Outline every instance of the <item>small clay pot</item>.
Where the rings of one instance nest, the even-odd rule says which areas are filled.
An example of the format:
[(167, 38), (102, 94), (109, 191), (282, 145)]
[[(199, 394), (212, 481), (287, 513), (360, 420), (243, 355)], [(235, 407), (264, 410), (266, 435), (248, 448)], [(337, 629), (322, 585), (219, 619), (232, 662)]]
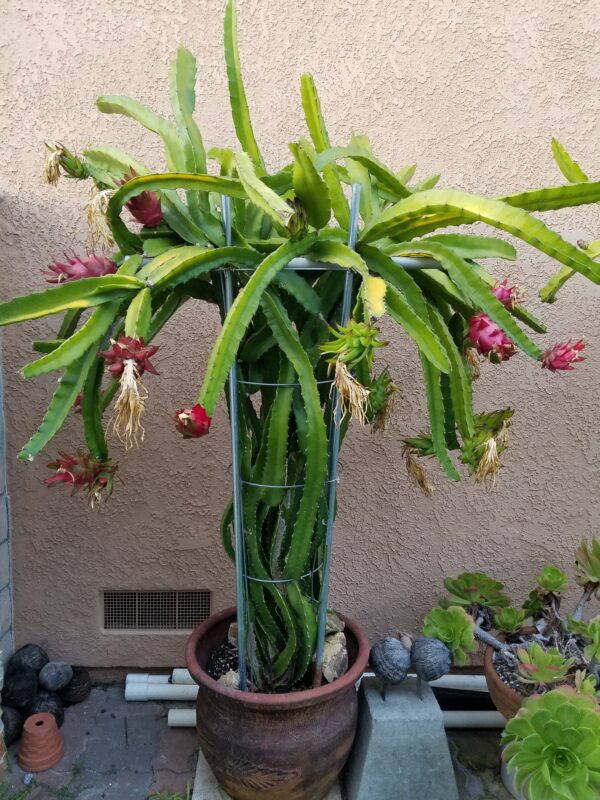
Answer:
[(48, 713), (39, 713), (31, 716), (24, 722), (21, 747), (18, 756), (18, 764), (24, 772), (41, 772), (49, 769), (59, 762), (64, 754), (64, 744), (53, 715)]
[(484, 662), (484, 672), (486, 681), (491, 698), (498, 711), (507, 719), (513, 718), (518, 712), (521, 707), (524, 698), (521, 694), (515, 691), (501, 680), (494, 667), (493, 660), (494, 648), (488, 646), (485, 651)]

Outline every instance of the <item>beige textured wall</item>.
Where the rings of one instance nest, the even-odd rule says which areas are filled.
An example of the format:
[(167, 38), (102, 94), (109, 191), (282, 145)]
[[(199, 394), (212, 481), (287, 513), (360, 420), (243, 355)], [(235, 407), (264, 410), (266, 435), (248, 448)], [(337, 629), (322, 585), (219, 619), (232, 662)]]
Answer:
[[(362, 0), (239, 0), (240, 47), (257, 135), (272, 168), (287, 158), (286, 142), (304, 133), (298, 87), (300, 73), (313, 71), (334, 142), (344, 144), (352, 130), (370, 133), (376, 153), (396, 167), (417, 160), (421, 177), (441, 170), (444, 184), (495, 193), (561, 181), (548, 150), (552, 134), (569, 146), (591, 176), (600, 175), (600, 24), (595, 0)], [(439, 490), (429, 501), (408, 487), (399, 455), (401, 434), (418, 430), (426, 418), (416, 358), (408, 341), (394, 333), (386, 356), (404, 393), (391, 430), (383, 439), (355, 429), (345, 450), (340, 514), (336, 532), (333, 603), (365, 624), (370, 635), (415, 626), (440, 591), (442, 575), (479, 567), (508, 578), (519, 600), (536, 569), (548, 560), (564, 564), (579, 537), (596, 532), (600, 477), (598, 423), (600, 380), (600, 335), (597, 288), (574, 279), (555, 306), (542, 309), (555, 338), (584, 335), (590, 342), (587, 362), (571, 374), (554, 376), (519, 357), (503, 367), (487, 367), (476, 391), (480, 410), (510, 403), (518, 408), (500, 488), (489, 495), (466, 482), (451, 487), (436, 473)], [(123, 482), (101, 515), (89, 514), (80, 500), (41, 487), (45, 458), (22, 465), (13, 456), (43, 412), (55, 378), (28, 385), (15, 372), (30, 359), (29, 341), (54, 329), (44, 321), (6, 332), (5, 349), (14, 548), (16, 633), (19, 641), (38, 640), (55, 654), (92, 665), (166, 665), (181, 661), (182, 636), (101, 635), (99, 593), (104, 588), (211, 588), (216, 609), (232, 599), (232, 574), (217, 541), (217, 523), (227, 495), (228, 434), (225, 413), (219, 411), (208, 439), (183, 443), (169, 422), (172, 411), (193, 397), (218, 321), (200, 304), (189, 306), (161, 340), (160, 379), (147, 379), (152, 395), (143, 450), (120, 457)], [(2, 298), (45, 284), (39, 270), (65, 249), (84, 248), (86, 233), (81, 211), (86, 195), (82, 186), (64, 181), (57, 190), (40, 184), (43, 140), (59, 140), (79, 148), (89, 143), (116, 144), (161, 167), (158, 142), (131, 122), (98, 114), (93, 103), (98, 93), (129, 93), (162, 112), (167, 112), (166, 65), (181, 41), (198, 55), (200, 118), (207, 143), (233, 145), (221, 40), (222, 0), (117, 2), (9, 0), (3, 24), (1, 188)], [(521, 246), (519, 263), (509, 265), (509, 274), (527, 289), (533, 310), (540, 310), (535, 292), (554, 268), (549, 260)], [(599, 236), (598, 206), (571, 213), (556, 213), (552, 222), (571, 240)], [(56, 442), (64, 448), (80, 444), (78, 420), (70, 420)]]

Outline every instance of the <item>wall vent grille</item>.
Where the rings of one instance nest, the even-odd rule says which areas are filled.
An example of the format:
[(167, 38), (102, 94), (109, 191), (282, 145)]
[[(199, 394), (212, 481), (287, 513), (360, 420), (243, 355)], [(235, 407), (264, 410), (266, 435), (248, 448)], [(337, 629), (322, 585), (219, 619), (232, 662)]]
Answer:
[(188, 591), (103, 591), (103, 627), (107, 630), (191, 630), (210, 616), (211, 594), (209, 590), (192, 590)]

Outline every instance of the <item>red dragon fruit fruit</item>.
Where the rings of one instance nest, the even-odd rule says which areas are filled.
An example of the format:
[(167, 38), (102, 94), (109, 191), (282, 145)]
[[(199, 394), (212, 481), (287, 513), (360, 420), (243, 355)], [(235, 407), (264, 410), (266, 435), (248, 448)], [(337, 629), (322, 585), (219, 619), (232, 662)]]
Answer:
[(147, 371), (155, 375), (159, 374), (152, 364), (149, 359), (158, 352), (159, 346), (145, 345), (143, 338), (128, 337), (121, 333), (117, 341), (111, 340), (111, 347), (106, 351), (101, 351), (100, 355), (108, 362), (108, 370), (114, 378), (119, 378), (123, 373), (126, 361), (134, 361), (138, 377), (140, 377)]
[[(131, 199), (125, 205), (136, 221), (147, 227), (155, 227), (162, 223), (164, 218), (163, 216), (160, 199), (156, 193), (149, 191), (143, 191)], [(137, 176), (136, 170), (132, 170), (130, 174), (125, 175), (121, 185), (123, 185)]]
[(540, 359), (542, 367), (552, 371), (567, 370), (574, 370), (573, 364), (586, 360), (580, 354), (585, 347), (585, 342), (581, 339), (577, 341), (570, 340), (565, 343), (557, 343), (545, 351)]
[(512, 309), (514, 305), (520, 302), (520, 293), (517, 287), (508, 285), (508, 279), (505, 279), (501, 282), (496, 284), (491, 291), (502, 304), (508, 309)]
[(516, 353), (516, 346), (503, 330), (484, 313), (480, 313), (469, 318), (468, 337), (472, 345), (481, 355), (489, 357), (494, 362), (506, 361)]
[(103, 462), (95, 458), (88, 453), (78, 450), (72, 455), (60, 451), (57, 459), (47, 465), (50, 469), (55, 470), (55, 474), (44, 480), (44, 484), (49, 487), (59, 484), (71, 486), (74, 494), (81, 489), (86, 490), (92, 506), (102, 498), (103, 494), (111, 495), (113, 487), (114, 475), (118, 468), (116, 464), (109, 462)]
[(178, 431), (182, 434), (184, 438), (198, 438), (208, 434), (212, 420), (207, 414), (204, 408), (199, 404), (195, 404), (192, 409), (181, 409), (175, 413), (175, 424)]
[(107, 257), (103, 256), (98, 256), (92, 253), (84, 257), (80, 257), (73, 253), (73, 258), (70, 258), (65, 254), (68, 263), (56, 262), (49, 265), (47, 270), (42, 271), (43, 275), (49, 276), (45, 279), (50, 283), (57, 284), (69, 281), (92, 277), (98, 277), (115, 273), (117, 269), (116, 263)]

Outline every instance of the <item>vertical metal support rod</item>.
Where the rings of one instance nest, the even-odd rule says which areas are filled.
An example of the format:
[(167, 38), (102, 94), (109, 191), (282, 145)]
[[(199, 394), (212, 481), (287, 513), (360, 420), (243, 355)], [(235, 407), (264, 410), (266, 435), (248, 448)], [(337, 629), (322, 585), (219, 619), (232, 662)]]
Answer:
[[(340, 442), (341, 410), (338, 403), (338, 391), (334, 388), (332, 395), (332, 413), (333, 423), (330, 429), (330, 442), (327, 527), (324, 547), (323, 574), (319, 607), (317, 640), (315, 660), (314, 687), (321, 684), (330, 578), (333, 531), (335, 516), (338, 470), (338, 461)], [(357, 240), (361, 186), (353, 183), (352, 192), (348, 246), (354, 249)], [(344, 289), (340, 323), (345, 326), (350, 318), (354, 275), (350, 268), (345, 275)]]
[[(239, 688), (243, 691), (247, 691), (246, 670), (246, 643), (247, 639), (246, 626), (247, 619), (244, 556), (245, 549), (241, 476), (239, 458), (239, 438), (237, 361), (235, 361), (229, 373), (229, 406), (232, 454), (233, 516), (235, 548), (236, 591), (238, 655), (239, 661)], [(222, 211), (226, 242), (229, 247), (232, 239), (230, 197), (222, 196)], [(231, 269), (226, 269), (224, 276), (224, 305), (226, 314), (233, 304), (233, 277)]]

